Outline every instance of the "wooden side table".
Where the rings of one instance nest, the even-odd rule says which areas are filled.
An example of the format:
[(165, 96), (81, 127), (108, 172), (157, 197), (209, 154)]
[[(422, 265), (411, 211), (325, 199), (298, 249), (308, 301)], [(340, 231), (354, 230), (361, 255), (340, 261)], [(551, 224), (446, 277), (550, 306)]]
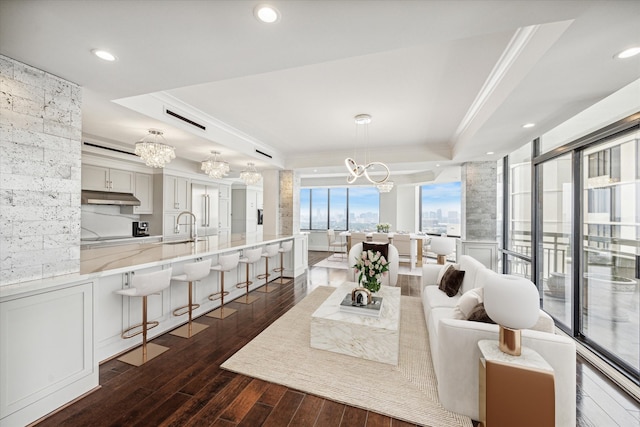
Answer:
[(481, 353), (479, 364), (479, 402), (480, 426), (487, 427), (504, 427), (509, 426), (530, 427), (553, 427), (555, 423), (555, 407), (554, 374), (553, 368), (535, 351), (523, 346), (521, 356), (511, 356), (500, 351), (498, 347), (498, 341), (490, 340), (482, 340), (477, 343)]

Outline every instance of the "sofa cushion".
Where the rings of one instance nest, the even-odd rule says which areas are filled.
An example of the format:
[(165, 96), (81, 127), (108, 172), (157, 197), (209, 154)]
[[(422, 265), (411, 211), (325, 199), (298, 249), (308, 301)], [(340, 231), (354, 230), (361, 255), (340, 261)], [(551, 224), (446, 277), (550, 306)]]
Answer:
[(425, 297), (424, 302), (427, 302), (430, 308), (441, 307), (446, 307), (453, 308), (457, 303), (461, 295), (457, 295), (453, 297), (449, 297), (442, 291), (435, 286), (428, 286), (424, 288)]
[(483, 302), (483, 288), (473, 288), (462, 295), (458, 300), (452, 312), (452, 318), (460, 320), (464, 320), (468, 319), (473, 309), (479, 304)]
[(455, 296), (460, 290), (465, 273), (466, 272), (462, 270), (458, 270), (454, 267), (450, 266), (445, 272), (442, 278), (438, 287), (450, 297)]
[(439, 290), (437, 286), (427, 286), (423, 289), (422, 298), (422, 302), (425, 315), (425, 319), (429, 324), (431, 311), (437, 307), (442, 307), (453, 308), (460, 297), (459, 295), (449, 298), (443, 291)]
[(476, 270), (476, 276), (474, 286), (476, 288), (483, 288), (485, 285), (487, 283), (500, 274), (492, 270), (487, 268)]
[(462, 284), (462, 288), (461, 292), (464, 293), (475, 287), (477, 287), (476, 282), (476, 278), (478, 271), (483, 270), (489, 270), (482, 264), (476, 260), (472, 257), (467, 255), (461, 255), (459, 261), (459, 269), (465, 271), (465, 275)]

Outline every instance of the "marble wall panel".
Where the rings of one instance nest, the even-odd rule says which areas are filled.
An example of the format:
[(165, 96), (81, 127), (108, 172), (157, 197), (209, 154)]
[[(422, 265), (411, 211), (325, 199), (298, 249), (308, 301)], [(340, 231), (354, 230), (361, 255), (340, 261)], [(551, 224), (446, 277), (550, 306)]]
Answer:
[(25, 236), (21, 235), (15, 236), (8, 236), (4, 235), (0, 237), (0, 253), (6, 253), (20, 251), (31, 251), (44, 249), (43, 236)]
[(463, 238), (472, 241), (495, 241), (497, 233), (497, 166), (496, 162), (471, 162), (463, 165), (462, 172), (463, 187), (462, 191), (463, 215)]
[(0, 204), (4, 210), (0, 220), (1, 242), (0, 286), (79, 271), (81, 160), (81, 113), (82, 89), (75, 84), (4, 56), (0, 55), (0, 178)]
[(5, 269), (0, 269), (0, 283), (6, 284), (23, 282), (27, 281), (40, 279), (44, 277), (43, 274), (43, 269), (42, 265), (35, 265), (31, 266), (13, 267)]

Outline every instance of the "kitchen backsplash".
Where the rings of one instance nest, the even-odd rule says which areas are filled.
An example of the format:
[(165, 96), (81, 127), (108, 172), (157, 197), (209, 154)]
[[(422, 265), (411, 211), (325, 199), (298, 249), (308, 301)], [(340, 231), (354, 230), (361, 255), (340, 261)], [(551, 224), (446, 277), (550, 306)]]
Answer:
[(132, 221), (139, 221), (140, 216), (135, 214), (122, 214), (120, 206), (104, 205), (81, 205), (81, 239), (90, 239), (110, 237), (132, 236)]

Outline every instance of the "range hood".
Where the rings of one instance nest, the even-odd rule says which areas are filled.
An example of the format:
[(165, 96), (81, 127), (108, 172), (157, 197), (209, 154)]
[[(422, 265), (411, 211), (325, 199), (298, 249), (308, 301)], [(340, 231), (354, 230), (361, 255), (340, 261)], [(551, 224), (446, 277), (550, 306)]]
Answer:
[(102, 205), (134, 206), (140, 206), (141, 202), (131, 193), (106, 192), (102, 191), (82, 190), (81, 197), (81, 204)]

